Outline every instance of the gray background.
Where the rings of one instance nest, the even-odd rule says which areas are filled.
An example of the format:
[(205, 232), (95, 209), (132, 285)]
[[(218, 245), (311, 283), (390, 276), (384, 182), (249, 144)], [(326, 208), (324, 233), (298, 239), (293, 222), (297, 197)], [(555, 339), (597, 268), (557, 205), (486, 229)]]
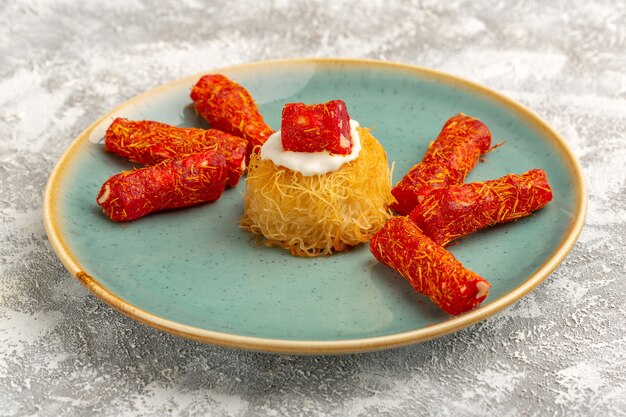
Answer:
[[(626, 202), (626, 3), (622, 1), (458, 1), (436, 2), (336, 1), (327, 3), (306, 1), (240, 2), (161, 1), (157, 7), (148, 1), (75, 2), (70, 0), (0, 1), (0, 416), (225, 415), (229, 416), (274, 415), (611, 415), (626, 414), (626, 287), (625, 268)], [(234, 351), (191, 342), (142, 326), (103, 305), (67, 273), (49, 246), (42, 223), (42, 195), (48, 174), (74, 137), (100, 115), (139, 93), (179, 77), (221, 66), (273, 58), (301, 56), (334, 56), (374, 58), (420, 65), (449, 72), (492, 87), (530, 107), (562, 134), (582, 164), (589, 190), (589, 210), (584, 230), (573, 251), (547, 281), (513, 307), (464, 331), (422, 344), (384, 352), (336, 357), (294, 357)]]

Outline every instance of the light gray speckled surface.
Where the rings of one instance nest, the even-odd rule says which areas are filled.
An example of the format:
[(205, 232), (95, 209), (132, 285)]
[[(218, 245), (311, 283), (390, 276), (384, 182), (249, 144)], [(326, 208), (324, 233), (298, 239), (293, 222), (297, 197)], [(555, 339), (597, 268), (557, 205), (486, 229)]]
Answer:
[[(309, 1), (239, 2), (162, 1), (157, 8), (147, 1), (75, 2), (71, 0), (0, 1), (0, 412), (0, 416), (226, 415), (231, 416), (274, 415), (626, 415), (626, 167), (626, 3), (615, 1), (524, 1), (518, 2), (426, 1), (388, 5), (386, 1), (314, 3)], [(375, 58), (427, 66), (459, 75), (496, 89), (532, 108), (564, 136), (583, 166), (589, 190), (589, 211), (584, 231), (569, 257), (544, 284), (511, 308), (469, 329), (423, 344), (378, 353), (332, 357), (280, 356), (234, 351), (194, 343), (142, 326), (103, 305), (67, 273), (48, 244), (41, 218), (42, 193), (48, 174), (71, 140), (95, 118), (137, 94), (158, 85), (201, 70), (250, 61), (293, 56), (337, 56)]]

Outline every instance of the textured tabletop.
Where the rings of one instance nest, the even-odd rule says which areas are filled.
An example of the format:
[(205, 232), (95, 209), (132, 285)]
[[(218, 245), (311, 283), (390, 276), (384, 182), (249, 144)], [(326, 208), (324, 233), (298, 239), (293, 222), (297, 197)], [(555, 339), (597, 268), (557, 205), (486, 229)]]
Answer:
[[(384, 415), (626, 415), (626, 93), (626, 3), (622, 1), (469, 1), (367, 2), (255, 1), (160, 1), (127, 0), (88, 2), (29, 0), (0, 3), (0, 416), (36, 416), (213, 415), (217, 416), (296, 415), (371, 416)], [(589, 192), (589, 211), (580, 239), (562, 265), (538, 288), (510, 308), (472, 327), (429, 342), (377, 353), (329, 357), (284, 356), (237, 351), (195, 343), (140, 325), (101, 303), (78, 283), (64, 268), (49, 245), (42, 221), (42, 195), (48, 175), (73, 138), (96, 118), (139, 93), (180, 77), (217, 67), (266, 59), (301, 56), (333, 56), (381, 59), (429, 67), (461, 76), (495, 89), (531, 108), (561, 133), (582, 165)]]

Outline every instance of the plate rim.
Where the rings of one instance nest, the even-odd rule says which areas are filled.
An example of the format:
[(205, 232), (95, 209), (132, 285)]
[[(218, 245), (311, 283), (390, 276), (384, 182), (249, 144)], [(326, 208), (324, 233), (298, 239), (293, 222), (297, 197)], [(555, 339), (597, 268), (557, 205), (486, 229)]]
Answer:
[[(587, 210), (588, 197), (581, 166), (565, 140), (540, 117), (527, 107), (490, 88), (446, 72), (409, 64), (370, 59), (330, 58), (294, 58), (258, 61), (216, 68), (190, 75), (156, 87), (133, 97), (109, 111), (93, 122), (75, 138), (59, 159), (48, 179), (44, 195), (43, 220), (50, 244), (67, 270), (73, 275), (92, 293), (106, 304), (127, 316), (146, 325), (181, 337), (219, 346), (263, 352), (310, 355), (355, 353), (387, 349), (425, 341), (457, 331), (497, 313), (522, 298), (545, 280), (571, 251), (583, 228)], [(58, 189), (68, 164), (77, 150), (89, 137), (93, 130), (114, 113), (136, 102), (191, 81), (207, 73), (225, 71), (247, 70), (256, 66), (264, 67), (303, 64), (313, 64), (362, 66), (404, 70), (467, 89), (504, 104), (539, 128), (542, 135), (551, 139), (560, 151), (574, 180), (572, 186), (577, 198), (574, 217), (560, 244), (537, 270), (515, 288), (489, 304), (443, 322), (408, 331), (381, 336), (340, 340), (300, 340), (267, 338), (240, 335), (210, 330), (183, 324), (148, 312), (124, 300), (83, 270), (65, 241), (56, 218), (56, 202)]]

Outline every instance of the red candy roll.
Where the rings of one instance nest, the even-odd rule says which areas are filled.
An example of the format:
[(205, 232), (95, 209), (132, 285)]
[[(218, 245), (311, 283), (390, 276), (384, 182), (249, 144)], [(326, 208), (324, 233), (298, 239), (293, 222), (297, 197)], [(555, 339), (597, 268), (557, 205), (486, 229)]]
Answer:
[(153, 165), (173, 157), (213, 150), (224, 156), (228, 170), (228, 186), (235, 186), (243, 174), (246, 164), (247, 140), (215, 129), (181, 128), (154, 121), (132, 121), (122, 118), (116, 118), (105, 133), (105, 149), (109, 151), (144, 165)]
[(469, 172), (476, 164), (480, 156), (488, 152), (491, 144), (491, 135), (486, 125), (479, 120), (460, 113), (446, 122), (437, 138), (429, 147), (422, 161), (413, 167), (409, 171), (391, 191), (397, 202), (391, 205), (392, 209), (402, 214), (407, 215), (416, 207), (431, 190), (462, 183)]
[(281, 138), (284, 151), (305, 152), (318, 152), (327, 151), (332, 154), (348, 155), (352, 150), (352, 143), (350, 129), (350, 119), (345, 102), (341, 100), (333, 100), (325, 103), (309, 105), (302, 103), (289, 103), (284, 106), (282, 113)]
[(111, 220), (120, 222), (133, 220), (157, 211), (184, 207), (217, 200), (225, 188), (227, 177), (226, 162), (224, 156), (214, 151), (205, 152), (169, 159), (155, 165), (114, 175), (103, 184), (96, 201)]
[(449, 252), (435, 243), (421, 232), (419, 228), (407, 217), (394, 217), (387, 221), (381, 230), (370, 240), (370, 250), (379, 261), (389, 266), (398, 272), (409, 281), (415, 290), (431, 298), (434, 303), (447, 313), (455, 315), (465, 312), (479, 305), (488, 295), (490, 284), (484, 279), (475, 273), (467, 269)]
[(212, 127), (236, 136), (242, 137), (248, 140), (248, 155), (258, 147), (262, 146), (273, 131), (265, 122), (257, 107), (256, 103), (248, 91), (240, 85), (220, 74), (204, 75), (191, 90), (191, 98), (194, 102), (197, 112), (207, 120)]
[(510, 174), (495, 180), (457, 185), (433, 190), (425, 198), (411, 213), (410, 217), (428, 237), (438, 244), (444, 246), (456, 239), (470, 234), (480, 229), (499, 223), (511, 221), (529, 215), (533, 212), (540, 209), (552, 200), (552, 192), (545, 171), (541, 170), (532, 170), (520, 175)]

